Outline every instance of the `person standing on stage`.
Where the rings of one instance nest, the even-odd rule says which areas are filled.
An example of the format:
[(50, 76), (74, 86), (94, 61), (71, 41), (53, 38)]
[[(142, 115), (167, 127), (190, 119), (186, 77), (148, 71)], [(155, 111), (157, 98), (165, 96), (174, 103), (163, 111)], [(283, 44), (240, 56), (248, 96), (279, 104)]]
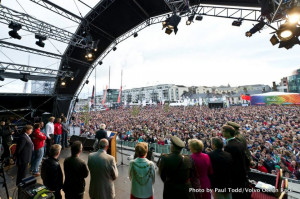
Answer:
[(68, 147), (68, 143), (67, 140), (69, 132), (69, 128), (67, 122), (67, 118), (65, 117), (63, 117), (62, 122), (63, 120), (62, 125), (62, 138), (61, 142), (62, 148), (63, 150), (66, 146), (66, 148)]
[(109, 146), (109, 143), (107, 139), (101, 139), (99, 143), (99, 148), (100, 148), (98, 152), (91, 153), (88, 157), (88, 167), (90, 171), (90, 181), (89, 194), (91, 199), (111, 199), (115, 198), (115, 191), (114, 182), (113, 182), (118, 176), (118, 170), (116, 166), (115, 158), (106, 152)]
[(30, 137), (29, 137), (31, 134), (33, 130), (33, 127), (30, 125), (26, 125), (24, 128), (24, 133), (20, 135), (20, 136), (17, 143), (15, 155), (16, 155), (17, 162), (16, 163), (18, 169), (17, 173), (17, 177), (16, 184), (17, 186), (22, 180), (22, 179), (26, 177), (26, 176), (28, 165), (31, 160), (32, 154), (34, 147)]
[(62, 129), (61, 118), (57, 118), (57, 121), (54, 125), (54, 143), (56, 144), (60, 144), (61, 135), (62, 133)]
[(49, 155), (49, 152), (51, 147), (53, 143), (54, 137), (54, 123), (55, 117), (50, 117), (47, 124), (46, 123), (45, 134), (47, 138), (46, 143), (46, 155)]
[[(233, 162), (232, 165), (232, 170), (234, 171), (232, 174), (232, 187), (233, 189), (242, 188), (242, 189), (246, 188), (248, 184), (247, 181), (247, 170), (246, 162), (247, 160), (243, 144), (237, 139), (233, 136), (235, 136), (235, 130), (232, 126), (226, 125), (225, 124), (222, 128), (223, 137), (226, 139), (226, 145), (224, 149), (224, 151), (225, 151), (231, 154)], [(247, 193), (239, 192), (236, 192), (232, 193), (232, 198), (235, 199), (241, 199), (239, 198), (247, 199), (248, 197)]]
[(60, 154), (61, 150), (61, 146), (59, 144), (55, 144), (51, 146), (49, 153), (49, 157), (43, 161), (41, 168), (41, 177), (43, 181), (43, 183), (50, 191), (54, 192), (55, 198), (56, 199), (62, 199), (61, 192), (60, 192), (63, 186), (63, 176), (62, 172), (58, 158)]
[(81, 159), (79, 157), (83, 147), (81, 142), (80, 141), (76, 141), (72, 144), (71, 149), (71, 157), (66, 158), (64, 161), (64, 165), (65, 181), (63, 187), (63, 189), (65, 193), (65, 198), (68, 199), (83, 199), (85, 188), (85, 179), (88, 175), (89, 172), (86, 163)]
[(41, 125), (41, 123), (38, 123), (34, 125), (34, 132), (32, 136), (32, 140), (34, 145), (34, 151), (32, 156), (31, 165), (31, 171), (34, 176), (40, 176), (39, 169), (40, 164), (44, 154), (44, 145), (46, 138), (46, 136), (40, 131)]
[(158, 161), (159, 169), (159, 173), (162, 180), (164, 182), (163, 199), (170, 199), (179, 198), (190, 199), (194, 199), (194, 193), (189, 191), (192, 187), (190, 180), (192, 166), (190, 158), (181, 154), (182, 150), (185, 146), (184, 142), (176, 136), (171, 136), (171, 154), (162, 154), (160, 160)]
[(95, 136), (98, 140), (99, 143), (100, 141), (100, 140), (104, 138), (107, 139), (108, 139), (107, 131), (104, 129), (106, 129), (106, 125), (104, 124), (100, 124), (100, 130), (96, 132), (96, 136)]

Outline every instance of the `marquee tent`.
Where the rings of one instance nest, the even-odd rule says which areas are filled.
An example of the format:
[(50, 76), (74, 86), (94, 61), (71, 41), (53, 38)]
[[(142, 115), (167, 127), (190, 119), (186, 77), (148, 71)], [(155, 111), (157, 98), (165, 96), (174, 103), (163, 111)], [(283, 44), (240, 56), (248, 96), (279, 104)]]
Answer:
[(300, 105), (300, 94), (298, 93), (294, 93), (276, 92), (269, 92), (267, 93), (251, 95), (251, 105), (269, 105), (273, 104), (282, 105)]

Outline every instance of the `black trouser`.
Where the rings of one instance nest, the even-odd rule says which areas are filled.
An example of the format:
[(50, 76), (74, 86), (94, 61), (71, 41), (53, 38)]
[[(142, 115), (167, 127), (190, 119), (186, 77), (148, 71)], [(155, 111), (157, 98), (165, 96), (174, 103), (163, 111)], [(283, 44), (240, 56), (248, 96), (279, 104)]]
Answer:
[(51, 145), (52, 147), (53, 139), (54, 136), (52, 134), (50, 135), (51, 139), (47, 138), (46, 141), (46, 155), (48, 156), (50, 151)]
[(84, 193), (77, 193), (69, 192), (65, 192), (65, 198), (68, 199), (83, 199)]
[(22, 180), (23, 179), (26, 177), (27, 170), (28, 166), (28, 162), (27, 164), (17, 164), (18, 169), (17, 170), (17, 176), (16, 185), (18, 185)]

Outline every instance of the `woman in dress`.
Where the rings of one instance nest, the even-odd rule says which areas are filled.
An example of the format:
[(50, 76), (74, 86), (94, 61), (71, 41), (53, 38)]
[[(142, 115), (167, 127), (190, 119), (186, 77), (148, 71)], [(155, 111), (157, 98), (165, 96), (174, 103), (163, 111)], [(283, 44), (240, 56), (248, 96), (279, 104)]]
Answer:
[(155, 181), (155, 170), (154, 163), (146, 158), (148, 150), (148, 144), (144, 142), (138, 142), (135, 148), (135, 153), (138, 157), (130, 162), (129, 169), (129, 177), (131, 181), (131, 199), (153, 199), (153, 187), (152, 187)]

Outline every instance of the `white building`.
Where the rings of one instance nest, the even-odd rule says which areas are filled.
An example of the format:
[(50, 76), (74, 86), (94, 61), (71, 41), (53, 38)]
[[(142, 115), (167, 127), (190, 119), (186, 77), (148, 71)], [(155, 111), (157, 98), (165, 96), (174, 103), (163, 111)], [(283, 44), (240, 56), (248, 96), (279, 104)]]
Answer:
[(128, 89), (122, 91), (122, 101), (127, 104), (130, 103), (143, 103), (141, 102), (150, 103), (156, 103), (166, 101), (170, 101), (168, 102), (182, 100), (182, 94), (184, 94), (184, 92), (188, 92), (188, 88), (184, 86), (172, 84), (161, 84), (159, 85), (151, 86), (138, 88)]

